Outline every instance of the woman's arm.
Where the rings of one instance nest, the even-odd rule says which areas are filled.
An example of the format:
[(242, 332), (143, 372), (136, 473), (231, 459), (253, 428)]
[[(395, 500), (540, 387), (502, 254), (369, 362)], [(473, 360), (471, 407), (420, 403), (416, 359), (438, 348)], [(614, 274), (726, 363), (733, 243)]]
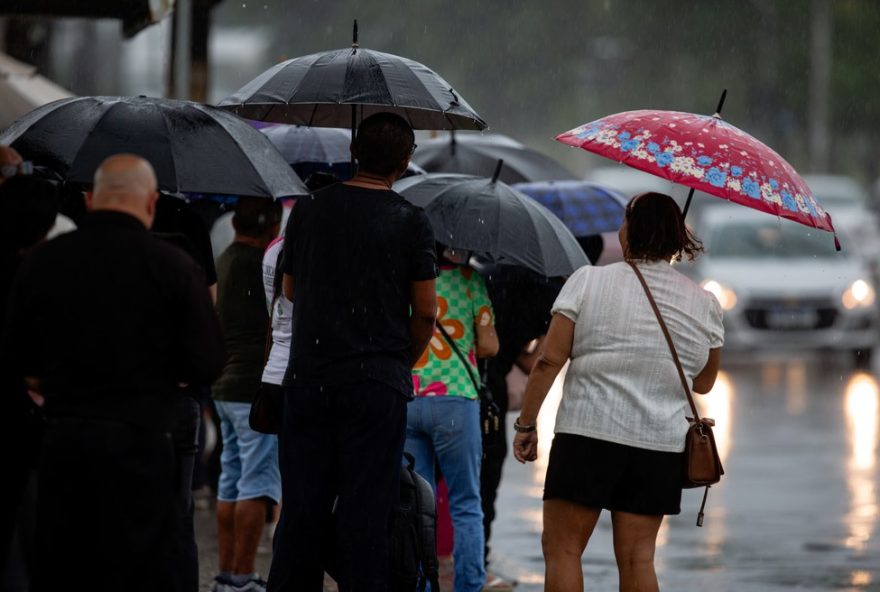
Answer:
[(499, 352), (499, 341), (493, 324), (485, 326), (475, 325), (476, 356), (481, 359), (494, 357)]
[[(571, 356), (573, 338), (575, 323), (567, 317), (558, 313), (553, 315), (547, 334), (537, 359), (529, 375), (520, 416), (517, 423), (523, 426), (536, 426), (538, 413), (549, 391), (559, 372)], [(514, 456), (519, 462), (534, 461), (537, 456), (537, 431), (517, 432), (514, 439)]]
[(694, 378), (693, 383), (692, 390), (700, 394), (706, 394), (711, 390), (715, 382), (720, 366), (720, 348), (714, 348), (710, 350), (708, 359), (706, 364), (699, 374)]

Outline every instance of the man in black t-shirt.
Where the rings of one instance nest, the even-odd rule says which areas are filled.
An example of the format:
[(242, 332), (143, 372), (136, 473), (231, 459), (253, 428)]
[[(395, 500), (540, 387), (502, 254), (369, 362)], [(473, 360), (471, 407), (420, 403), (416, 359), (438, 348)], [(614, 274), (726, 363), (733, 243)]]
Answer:
[(436, 309), (434, 279), (437, 275), (433, 233), (425, 214), (389, 188), (405, 170), (415, 145), (411, 128), (397, 115), (382, 113), (363, 120), (351, 151), (359, 162), (359, 173), (352, 179), (299, 199), (288, 223), (283, 258), (284, 294), (294, 302), (291, 356), (283, 384), (285, 391), (284, 420), (279, 444), (283, 502), (268, 587), (271, 591), (321, 591), (323, 570), (329, 570), (343, 590), (386, 591), (388, 583), (388, 539), (391, 510), (399, 496), (398, 481), (406, 426), (406, 403), (412, 392), (411, 369), (432, 336)]

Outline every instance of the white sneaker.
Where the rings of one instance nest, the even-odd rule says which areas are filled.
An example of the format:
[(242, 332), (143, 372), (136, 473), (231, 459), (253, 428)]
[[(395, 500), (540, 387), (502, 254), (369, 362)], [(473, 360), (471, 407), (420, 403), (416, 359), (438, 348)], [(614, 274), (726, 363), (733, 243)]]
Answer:
[(217, 575), (214, 579), (213, 583), (210, 589), (210, 592), (232, 592), (231, 582), (227, 578)]
[(261, 579), (258, 574), (242, 586), (237, 586), (233, 584), (228, 584), (228, 589), (220, 592), (266, 592), (267, 586), (267, 582)]

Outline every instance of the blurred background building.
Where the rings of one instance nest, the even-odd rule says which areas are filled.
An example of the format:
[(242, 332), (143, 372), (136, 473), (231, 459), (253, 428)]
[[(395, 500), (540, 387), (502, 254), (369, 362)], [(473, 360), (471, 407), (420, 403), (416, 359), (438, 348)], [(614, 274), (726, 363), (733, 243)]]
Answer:
[(187, 10), (190, 70), (187, 92), (174, 89), (174, 0), (144, 0), (73, 2), (65, 0), (1, 0), (0, 48), (75, 94), (135, 94), (181, 96), (215, 103), (268, 67), (286, 58), (349, 45), (352, 18), (359, 18), (361, 46), (415, 58), (442, 73), (496, 130), (550, 154), (581, 174), (602, 163), (553, 143), (554, 134), (612, 112), (645, 107), (700, 112), (712, 111), (723, 88), (729, 89), (724, 117), (777, 149), (801, 172), (833, 172), (855, 176), (867, 188), (878, 176), (877, 140), (880, 133), (880, 48), (875, 41), (880, 22), (880, 4), (874, 0), (567, 0), (545, 4), (520, 0), (380, 2), (303, 0), (177, 0), (178, 7)]

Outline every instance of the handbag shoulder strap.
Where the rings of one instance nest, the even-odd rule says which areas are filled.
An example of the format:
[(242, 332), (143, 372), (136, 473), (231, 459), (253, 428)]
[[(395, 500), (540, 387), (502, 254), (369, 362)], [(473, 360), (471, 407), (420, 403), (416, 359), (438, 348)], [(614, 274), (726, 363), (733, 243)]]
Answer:
[(449, 344), (466, 369), (475, 389), (479, 396), (480, 390), (480, 385), (476, 379), (472, 368), (453, 339), (451, 337), (440, 322), (435, 322), (435, 325), (445, 339)]
[(636, 265), (630, 261), (626, 261), (634, 271), (643, 288), (657, 319), (666, 340), (676, 366), (683, 389), (686, 395), (692, 411), (695, 421), (701, 421), (683, 369), (669, 331), (662, 317), (658, 307), (646, 282), (642, 274)]

